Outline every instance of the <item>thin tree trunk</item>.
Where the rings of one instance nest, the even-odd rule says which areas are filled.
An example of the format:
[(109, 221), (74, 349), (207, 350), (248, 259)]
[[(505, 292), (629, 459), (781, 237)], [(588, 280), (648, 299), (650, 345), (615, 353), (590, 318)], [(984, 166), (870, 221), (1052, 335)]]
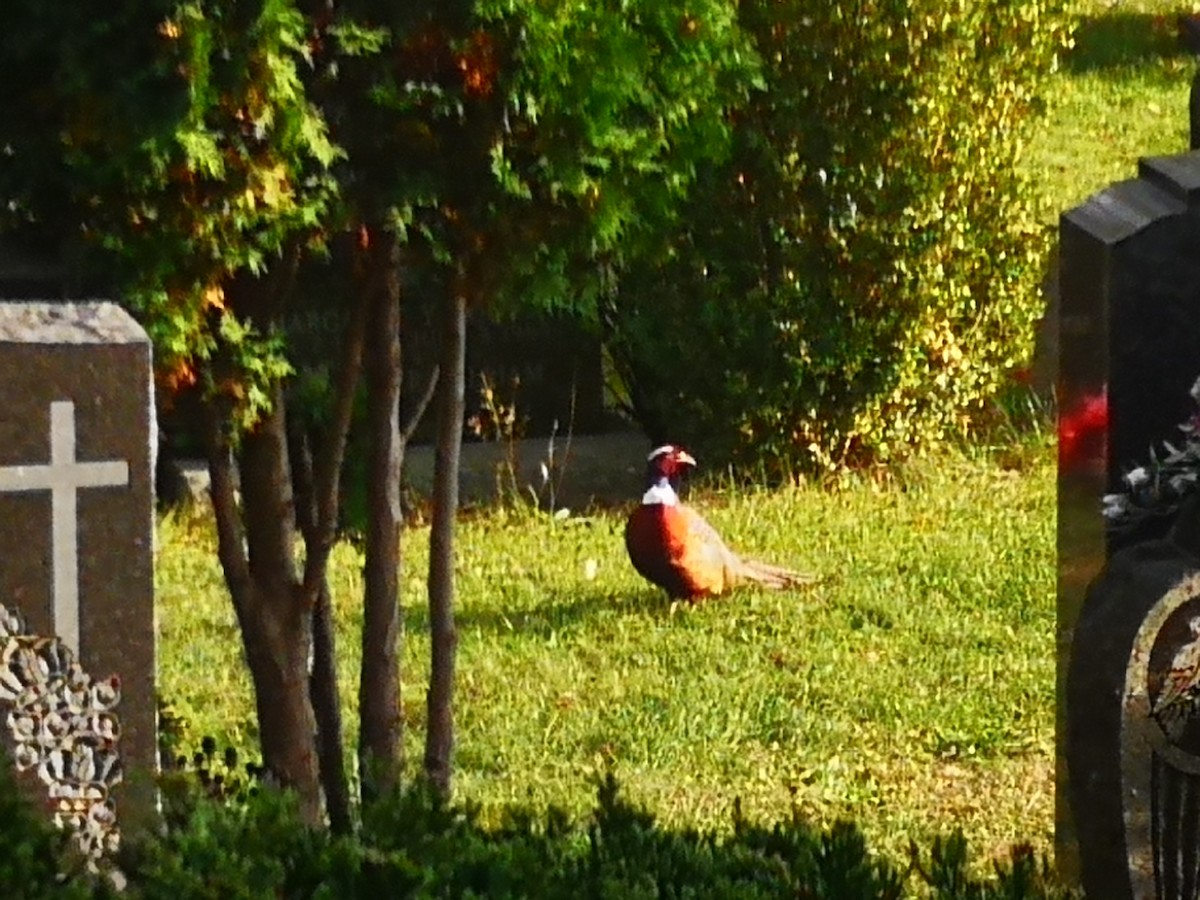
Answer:
[(294, 523), (282, 394), (277, 388), (271, 413), (242, 439), (240, 457), (242, 516), (238, 515), (227, 421), (217, 403), (209, 404), (206, 434), (213, 502), (219, 541), (218, 553), (232, 597), (254, 686), (264, 765), (281, 785), (296, 790), (303, 820), (315, 826), (321, 823), (321, 794), (315, 744), (315, 721), (307, 687), (307, 660), (310, 643), (310, 615), (295, 570), (292, 543)]
[(448, 798), (451, 787), (454, 738), (453, 717), (453, 698), (457, 637), (454, 620), (454, 548), (455, 522), (459, 500), (459, 468), (465, 401), (465, 355), (467, 302), (463, 291), (455, 289), (447, 304), (440, 356), (442, 376), (438, 396), (438, 417), (428, 583), (431, 635), (431, 677), (427, 700), (427, 729), (424, 762), (425, 775), (439, 794)]
[(365, 538), (363, 631), (359, 697), (361, 722), (358, 754), (364, 803), (395, 790), (402, 766), (402, 716), (400, 690), (399, 656), (402, 628), (399, 603), (400, 537), (402, 524), (399, 489), (403, 447), (399, 424), (401, 378), (399, 247), (395, 236), (376, 230), (369, 236), (377, 243), (370, 248), (368, 284), (372, 284), (365, 351), (365, 369), (367, 389), (367, 441), (368, 515)]
[(310, 695), (317, 723), (317, 747), (322, 785), (331, 829), (338, 834), (349, 834), (352, 827), (349, 792), (343, 744), (343, 732), (336, 662), (336, 632), (333, 620), (328, 579), (323, 578), (319, 587), (312, 618), (313, 664), (309, 682)]
[[(336, 633), (332, 617), (327, 573), (321, 576), (315, 599), (310, 597), (313, 610), (312, 635), (313, 657), (309, 680), (309, 688), (317, 729), (317, 749), (321, 782), (331, 829), (338, 834), (350, 833), (351, 823), (349, 793), (342, 742), (343, 731), (337, 683), (336, 652)], [(303, 428), (289, 420), (289, 444), (298, 521), (307, 548), (313, 548), (319, 540), (320, 526), (317, 517), (313, 467), (308, 438)], [(306, 569), (315, 550), (307, 549)]]
[(293, 449), (293, 479), (297, 487), (297, 512), (306, 550), (302, 589), (313, 611), (313, 662), (309, 686), (318, 728), (317, 742), (322, 781), (331, 828), (338, 833), (349, 833), (352, 823), (345, 761), (336, 656), (336, 629), (332, 614), (327, 564), (336, 536), (340, 491), (340, 478), (353, 411), (354, 398), (361, 375), (368, 297), (356, 297), (350, 320), (346, 326), (335, 382), (332, 411), (318, 446), (317, 459), (313, 458), (306, 431), (298, 427), (290, 429)]

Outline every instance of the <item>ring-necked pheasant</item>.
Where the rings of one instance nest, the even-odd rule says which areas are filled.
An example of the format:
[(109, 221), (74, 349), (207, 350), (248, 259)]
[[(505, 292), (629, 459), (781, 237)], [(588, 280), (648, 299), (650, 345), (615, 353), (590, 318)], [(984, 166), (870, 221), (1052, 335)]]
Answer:
[(673, 483), (682, 469), (697, 465), (692, 456), (675, 445), (664, 445), (653, 450), (647, 458), (648, 486), (640, 505), (628, 518), (625, 533), (626, 547), (633, 566), (643, 577), (664, 589), (671, 597), (691, 600), (723, 594), (743, 584), (751, 583), (772, 589), (785, 589), (813, 583), (817, 579), (812, 575), (763, 563), (741, 559), (729, 549), (714, 528), (698, 513), (680, 502)]

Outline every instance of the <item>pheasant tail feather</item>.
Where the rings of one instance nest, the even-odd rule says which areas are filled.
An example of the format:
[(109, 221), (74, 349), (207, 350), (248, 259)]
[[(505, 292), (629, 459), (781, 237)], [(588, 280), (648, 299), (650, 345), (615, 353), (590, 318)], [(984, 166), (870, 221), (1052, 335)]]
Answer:
[(801, 572), (782, 567), (751, 560), (743, 560), (740, 575), (745, 579), (774, 590), (783, 590), (812, 585), (819, 581), (819, 577), (812, 573)]

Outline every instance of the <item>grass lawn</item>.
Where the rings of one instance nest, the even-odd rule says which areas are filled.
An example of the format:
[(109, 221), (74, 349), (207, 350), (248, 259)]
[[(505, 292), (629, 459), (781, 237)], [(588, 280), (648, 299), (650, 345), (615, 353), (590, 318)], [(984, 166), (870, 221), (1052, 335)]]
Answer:
[[(461, 528), (458, 789), (490, 810), (512, 800), (588, 809), (596, 776), (611, 767), (631, 792), (669, 822), (720, 825), (739, 796), (749, 816), (785, 817), (794, 805), (817, 822), (852, 817), (884, 848), (900, 857), (908, 839), (958, 825), (989, 850), (1028, 838), (1048, 851), (1052, 834), (1053, 654), (1053, 467), (1046, 447), (1030, 455), (1025, 472), (1005, 469), (991, 459), (955, 460), (908, 470), (903, 484), (848, 483), (833, 490), (695, 492), (692, 498), (739, 547), (825, 574), (826, 582), (801, 594), (755, 593), (673, 611), (664, 596), (642, 584), (624, 558), (620, 512), (559, 520), (531, 513), (490, 513), (467, 519)], [(161, 522), (158, 572), (162, 692), (189, 723), (194, 745), (204, 733), (247, 749), (255, 743), (251, 698), (233, 613), (223, 592), (207, 521), (175, 517)], [(405, 539), (405, 709), (412, 759), (419, 760), (428, 654), (423, 586), (427, 529), (414, 528)], [(342, 638), (342, 686), (351, 732), (355, 726), (361, 560), (354, 547), (339, 546), (332, 577)]]
[[(1052, 447), (1043, 440), (1006, 459), (981, 452), (911, 467), (886, 487), (865, 480), (772, 493), (730, 489), (693, 492), (692, 499), (735, 545), (763, 558), (819, 571), (827, 580), (808, 592), (777, 595), (751, 591), (727, 600), (673, 610), (663, 596), (643, 585), (623, 558), (620, 512), (561, 519), (501, 509), (464, 518), (460, 532), (457, 790), (492, 814), (511, 800), (583, 810), (594, 798), (594, 777), (612, 768), (630, 792), (670, 823), (726, 824), (736, 797), (750, 817), (784, 817), (795, 807), (815, 822), (853, 818), (886, 853), (901, 860), (908, 842), (960, 825), (979, 852), (1000, 853), (1015, 840), (1052, 852), (1054, 703), (1054, 472)], [(1036, 135), (1024, 159), (1055, 210), (1067, 209), (1112, 180), (1133, 176), (1138, 156), (1186, 150), (1186, 96), (1193, 64), (1175, 45), (1172, 3), (1084, 2), (1078, 40), (1051, 86), (1051, 119)], [(203, 517), (182, 515), (160, 521), (157, 580), (161, 632), (160, 689), (187, 727), (191, 747), (205, 734), (248, 751), (257, 744), (251, 698), (236, 625), (217, 567), (210, 525)], [(414, 527), (405, 538), (405, 705), (410, 759), (419, 759), (428, 663), (424, 587), (427, 530)], [(332, 568), (348, 735), (355, 732), (361, 558), (354, 546), (338, 546)]]
[(1042, 187), (1053, 214), (1072, 207), (1111, 182), (1135, 177), (1138, 157), (1179, 153), (1188, 150), (1188, 90), (1197, 64), (1176, 39), (1176, 16), (1200, 4), (1167, 0), (1081, 0), (1074, 48), (1065, 55), (1061, 70), (1051, 81), (1048, 99), (1050, 114), (1047, 124), (1037, 129), (1022, 163)]

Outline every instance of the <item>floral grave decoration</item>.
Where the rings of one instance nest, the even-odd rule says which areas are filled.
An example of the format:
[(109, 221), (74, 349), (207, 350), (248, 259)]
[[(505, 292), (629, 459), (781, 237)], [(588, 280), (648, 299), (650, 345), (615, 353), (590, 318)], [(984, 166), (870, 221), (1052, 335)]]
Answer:
[(1150, 447), (1148, 463), (1126, 472), (1123, 479), (1126, 490), (1103, 496), (1103, 514), (1108, 528), (1112, 530), (1131, 529), (1147, 519), (1173, 516), (1200, 483), (1200, 377), (1189, 391), (1196, 408), (1189, 419), (1178, 426), (1183, 438), (1174, 442), (1164, 440), (1159, 448)]
[(70, 830), (91, 865), (113, 854), (120, 843), (113, 789), (123, 778), (119, 751), (120, 723), (114, 711), (120, 699), (120, 681), (116, 675), (96, 681), (75, 660), (72, 651), (58, 638), (30, 634), (21, 611), (0, 604), (0, 707), (11, 742), (11, 753), (16, 771), (33, 771), (47, 790), (49, 810), (56, 825)]

